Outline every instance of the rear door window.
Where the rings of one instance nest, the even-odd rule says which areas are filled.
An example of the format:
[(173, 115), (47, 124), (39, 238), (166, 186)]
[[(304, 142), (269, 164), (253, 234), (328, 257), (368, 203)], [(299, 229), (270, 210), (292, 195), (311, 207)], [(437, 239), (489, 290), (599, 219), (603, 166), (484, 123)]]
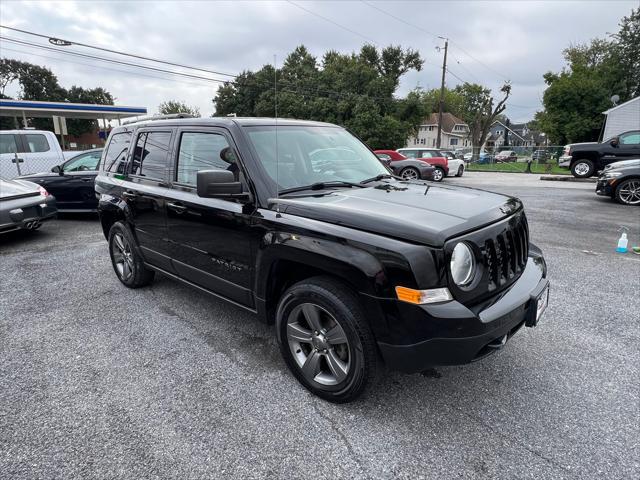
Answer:
[(39, 134), (27, 134), (24, 135), (27, 151), (27, 152), (34, 153), (46, 152), (50, 150), (49, 143), (45, 135)]
[(167, 166), (168, 153), (171, 137), (171, 131), (148, 131), (139, 133), (135, 147), (131, 169), (131, 174), (133, 175), (160, 180), (164, 180)]
[(103, 169), (108, 172), (121, 173), (121, 174), (125, 173), (125, 169), (127, 158), (127, 154), (132, 134), (131, 132), (123, 132), (112, 135), (104, 157)]

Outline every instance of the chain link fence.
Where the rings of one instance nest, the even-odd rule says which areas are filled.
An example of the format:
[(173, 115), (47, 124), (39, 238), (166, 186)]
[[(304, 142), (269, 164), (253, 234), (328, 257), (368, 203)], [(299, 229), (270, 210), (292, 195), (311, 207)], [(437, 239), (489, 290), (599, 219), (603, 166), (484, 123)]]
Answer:
[(480, 149), (480, 153), (474, 159), (472, 147), (455, 151), (456, 157), (464, 160), (468, 171), (493, 171), (531, 173), (569, 174), (569, 170), (558, 166), (558, 162), (562, 154), (564, 146), (551, 145), (553, 146), (504, 146)]
[(64, 151), (64, 158), (61, 158), (59, 153), (55, 152), (33, 153), (12, 153), (0, 154), (0, 177), (7, 179), (12, 179), (24, 175), (45, 172), (50, 172), (52, 167), (62, 164), (65, 160), (77, 154), (77, 151)]

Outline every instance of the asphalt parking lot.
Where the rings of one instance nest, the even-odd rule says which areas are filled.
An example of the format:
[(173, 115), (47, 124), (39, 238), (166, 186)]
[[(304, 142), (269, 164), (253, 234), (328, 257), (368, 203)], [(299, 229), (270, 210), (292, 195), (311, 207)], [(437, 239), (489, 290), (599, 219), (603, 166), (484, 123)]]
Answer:
[(444, 181), (517, 195), (526, 203), (532, 239), (545, 253), (553, 288), (550, 305), (538, 328), (521, 330), (500, 353), (475, 364), (434, 369), (414, 376), (387, 372), (374, 392), (352, 405), (332, 405), (311, 395), (298, 384), (281, 361), (271, 327), (258, 323), (250, 314), (160, 276), (151, 287), (134, 291), (123, 288), (112, 271), (105, 242), (95, 217), (64, 217), (31, 234), (12, 234), (0, 239), (0, 478), (323, 478), (639, 478), (640, 255), (614, 253), (620, 225), (628, 225), (632, 244), (639, 244), (640, 211), (595, 196), (593, 184), (539, 181), (536, 175), (471, 173)]

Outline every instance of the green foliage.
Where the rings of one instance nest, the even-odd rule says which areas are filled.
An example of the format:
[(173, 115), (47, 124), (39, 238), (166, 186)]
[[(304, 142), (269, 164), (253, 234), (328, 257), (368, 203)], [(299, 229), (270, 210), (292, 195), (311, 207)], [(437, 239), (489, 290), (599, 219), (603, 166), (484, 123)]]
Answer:
[(622, 19), (618, 33), (610, 35), (608, 39), (594, 39), (589, 44), (569, 46), (563, 53), (568, 66), (559, 73), (548, 72), (543, 77), (548, 86), (543, 97), (544, 111), (535, 116), (540, 125), (553, 143), (564, 144), (564, 143), (597, 140), (604, 120), (602, 113), (612, 106), (610, 99), (614, 94), (620, 96), (620, 102), (624, 102), (640, 94), (640, 8), (632, 11), (631, 15)]
[[(98, 104), (113, 105), (114, 99), (111, 94), (102, 88), (86, 89), (74, 85), (68, 90), (59, 85), (56, 75), (47, 68), (13, 59), (1, 58), (0, 63), (0, 95), (4, 96), (5, 87), (18, 80), (21, 90), (19, 98), (25, 100), (32, 100)], [(67, 119), (67, 126), (69, 135), (78, 136), (87, 131), (92, 131), (95, 127), (95, 120)], [(51, 119), (43, 118), (36, 118), (31, 121), (32, 126), (41, 129), (53, 130), (53, 123)]]
[(189, 107), (186, 103), (175, 100), (168, 100), (160, 104), (158, 108), (158, 113), (163, 115), (172, 114), (184, 113), (198, 117), (200, 116), (199, 108), (195, 107)]
[[(402, 76), (412, 69), (421, 70), (423, 62), (418, 52), (393, 46), (379, 50), (371, 45), (364, 45), (358, 53), (344, 54), (334, 51), (327, 51), (319, 61), (302, 45), (289, 54), (277, 72), (278, 110), (279, 117), (325, 121), (342, 125), (350, 129), (372, 148), (397, 148), (403, 146), (406, 140), (415, 130), (424, 117), (424, 103), (419, 92), (411, 92), (406, 99), (396, 99), (394, 95)], [(275, 116), (275, 74), (273, 65), (267, 65), (255, 72), (245, 71), (233, 81), (220, 87), (214, 100), (216, 115), (222, 116), (234, 113), (239, 116)]]

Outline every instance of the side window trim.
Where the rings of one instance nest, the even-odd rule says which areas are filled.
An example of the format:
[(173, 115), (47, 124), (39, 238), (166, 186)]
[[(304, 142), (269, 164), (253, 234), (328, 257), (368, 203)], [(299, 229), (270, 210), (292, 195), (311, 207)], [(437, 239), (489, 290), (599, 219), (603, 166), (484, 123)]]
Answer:
[[(165, 184), (169, 184), (171, 179), (169, 173), (170, 169), (172, 168), (174, 152), (174, 144), (176, 136), (176, 127), (141, 127), (133, 132), (132, 138), (130, 143), (129, 150), (127, 157), (127, 164), (125, 168), (126, 174), (128, 177), (138, 179), (164, 183)], [(164, 133), (169, 133), (170, 137), (167, 149), (167, 156), (164, 171), (164, 178), (151, 177), (146, 175), (138, 175), (131, 172), (132, 167), (135, 154), (135, 150), (140, 136), (144, 134), (153, 133), (155, 132)], [(145, 146), (147, 141), (145, 137)]]

